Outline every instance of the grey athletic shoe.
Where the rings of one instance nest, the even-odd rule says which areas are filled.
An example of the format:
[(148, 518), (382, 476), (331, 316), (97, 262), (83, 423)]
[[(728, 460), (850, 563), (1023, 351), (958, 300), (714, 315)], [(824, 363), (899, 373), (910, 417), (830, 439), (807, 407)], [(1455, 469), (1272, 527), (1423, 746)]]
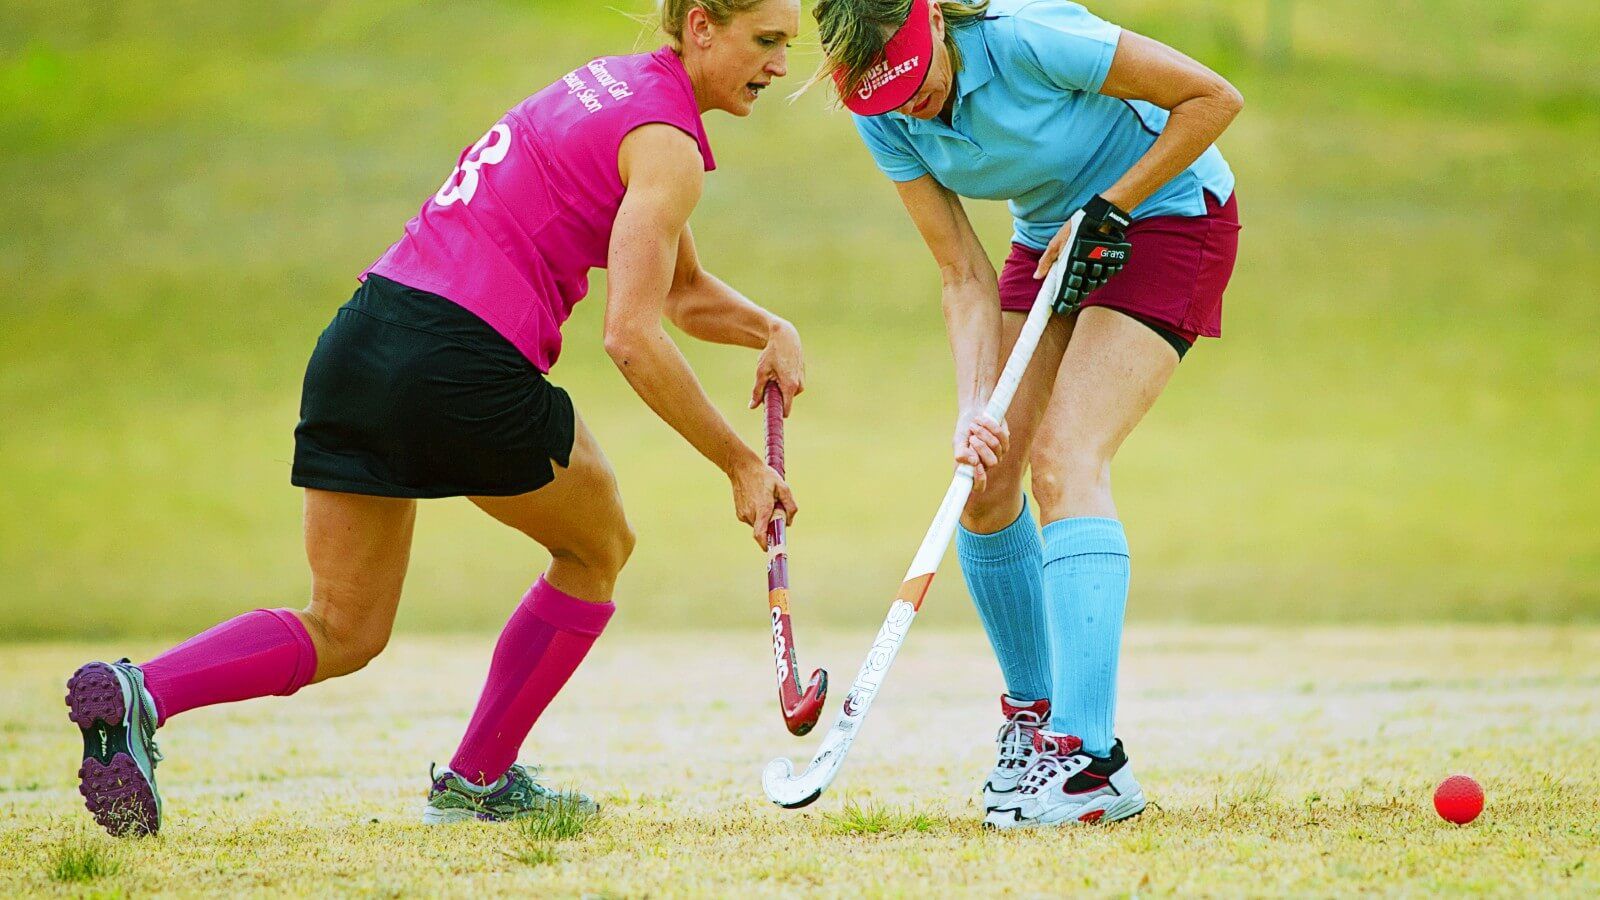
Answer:
[(82, 665), (68, 681), (66, 700), (70, 719), (82, 730), (83, 756), (79, 772), (80, 792), (96, 821), (112, 835), (154, 834), (160, 829), (162, 805), (155, 778), (155, 768), (162, 758), (154, 738), (157, 720), (153, 700), (145, 688), (142, 670), (125, 659), (115, 663), (93, 662)]
[(578, 792), (553, 790), (535, 781), (537, 771), (515, 763), (489, 791), (477, 789), (448, 769), (438, 773), (430, 767), (431, 787), (423, 815), (423, 824), (444, 824), (465, 821), (508, 821), (538, 813), (550, 812), (564, 808), (586, 815), (598, 814), (599, 804), (589, 797)]
[(1025, 701), (1014, 698), (1007, 694), (1001, 696), (1001, 708), (1006, 721), (999, 730), (996, 741), (998, 751), (996, 763), (983, 788), (985, 815), (1013, 801), (1025, 775), (1030, 768), (1037, 754), (1034, 744), (1034, 736), (1050, 719), (1050, 705), (1047, 699)]
[(1120, 740), (1114, 741), (1109, 757), (1095, 757), (1083, 750), (1081, 740), (1075, 736), (1040, 730), (1035, 735), (1035, 760), (1022, 780), (1012, 801), (988, 812), (984, 821), (984, 828), (1005, 829), (1061, 825), (1106, 824), (1137, 816), (1146, 809), (1146, 799), (1141, 787), (1133, 775), (1127, 755)]

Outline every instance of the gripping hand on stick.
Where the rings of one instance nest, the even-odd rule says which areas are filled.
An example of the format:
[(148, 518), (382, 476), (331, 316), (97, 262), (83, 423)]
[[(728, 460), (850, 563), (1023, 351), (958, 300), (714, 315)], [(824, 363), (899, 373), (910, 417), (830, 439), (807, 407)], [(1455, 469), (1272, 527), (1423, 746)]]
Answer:
[(977, 404), (962, 412), (958, 420), (953, 440), (954, 457), (957, 465), (967, 464), (974, 469), (974, 491), (981, 492), (986, 488), (987, 471), (998, 464), (1008, 451), (1010, 438), (1008, 424), (1004, 421), (996, 422), (984, 412), (983, 404)]
[[(813, 803), (833, 781), (844, 761), (928, 591), (939, 564), (955, 534), (963, 510), (974, 486), (975, 473), (964, 465), (957, 470), (912, 562), (874, 644), (853, 682), (836, 721), (804, 770), (796, 773), (793, 762), (785, 757), (772, 760), (762, 773), (763, 787), (769, 799), (785, 808), (796, 809)], [(1042, 284), (983, 411), (988, 421), (1000, 426), (1052, 314), (1052, 298), (1058, 294), (1065, 258)], [(1069, 224), (1069, 237), (1084, 215), (1076, 212)]]
[(739, 520), (752, 527), (754, 540), (765, 552), (767, 528), (776, 511), (782, 511), (789, 521), (793, 521), (797, 508), (791, 489), (783, 477), (768, 464), (751, 453), (741, 458), (729, 472), (736, 514)]
[(798, 333), (790, 323), (779, 319), (772, 329), (758, 360), (754, 386), (749, 407), (753, 410), (765, 402), (765, 392), (769, 382), (776, 382), (781, 393), (783, 417), (790, 415), (794, 398), (804, 390), (805, 370), (804, 358)]
[(1067, 268), (1060, 289), (1052, 303), (1055, 314), (1068, 315), (1075, 313), (1089, 294), (1103, 285), (1127, 264), (1132, 248), (1126, 237), (1126, 230), (1132, 224), (1129, 214), (1097, 194), (1084, 207), (1081, 227), (1074, 233), (1071, 225), (1065, 226), (1052, 240), (1038, 264), (1034, 279), (1043, 279), (1059, 256), (1067, 255)]

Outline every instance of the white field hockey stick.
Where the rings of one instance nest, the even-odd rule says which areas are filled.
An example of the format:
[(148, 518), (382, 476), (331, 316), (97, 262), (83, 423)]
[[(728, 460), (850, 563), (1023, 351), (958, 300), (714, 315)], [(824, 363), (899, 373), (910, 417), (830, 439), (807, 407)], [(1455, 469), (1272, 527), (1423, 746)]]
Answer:
[[(773, 802), (788, 809), (801, 808), (817, 800), (835, 778), (903, 642), (948, 547), (973, 486), (974, 470), (964, 463), (957, 470), (941, 504), (909, 568), (895, 600), (834, 722), (805, 771), (797, 774), (789, 758), (774, 758), (764, 769), (762, 780), (766, 795)], [(984, 412), (994, 422), (1002, 421), (1052, 314), (1052, 305), (1064, 276), (1069, 254), (1063, 252), (1044, 280)], [(1078, 212), (1069, 222), (1072, 229), (1064, 246), (1070, 248), (1084, 213)]]

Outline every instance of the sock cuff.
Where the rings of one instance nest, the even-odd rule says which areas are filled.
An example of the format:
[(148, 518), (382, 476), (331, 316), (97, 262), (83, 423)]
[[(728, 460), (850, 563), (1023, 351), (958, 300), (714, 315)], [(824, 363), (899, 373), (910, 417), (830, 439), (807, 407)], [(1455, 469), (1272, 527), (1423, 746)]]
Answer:
[(602, 632), (616, 610), (613, 602), (598, 603), (588, 602), (561, 591), (551, 585), (541, 576), (523, 598), (523, 602), (535, 616), (560, 630), (595, 637)]
[(1130, 556), (1125, 533), (1121, 522), (1115, 519), (1096, 517), (1074, 517), (1048, 523), (1043, 528), (1043, 538), (1046, 562), (1080, 556), (1101, 555)]
[(279, 697), (293, 694), (310, 683), (315, 674), (317, 666), (317, 655), (314, 643), (300, 618), (290, 609), (262, 609), (257, 611), (271, 616), (278, 620), (295, 640), (298, 651), (294, 671), (283, 689), (278, 692)]
[(1034, 556), (1039, 553), (1040, 541), (1038, 529), (1025, 494), (1022, 508), (1017, 518), (1009, 525), (997, 532), (986, 534), (973, 532), (958, 524), (957, 547), (959, 556), (965, 561), (984, 562), (1003, 562), (1025, 556)]

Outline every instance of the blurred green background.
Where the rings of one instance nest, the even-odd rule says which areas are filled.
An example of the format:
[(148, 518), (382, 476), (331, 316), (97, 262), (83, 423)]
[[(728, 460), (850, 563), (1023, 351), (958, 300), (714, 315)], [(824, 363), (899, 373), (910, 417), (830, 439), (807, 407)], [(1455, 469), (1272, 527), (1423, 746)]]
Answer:
[[(1182, 48), (1236, 81), (1249, 106), (1222, 144), (1239, 177), (1245, 239), (1221, 341), (1201, 345), (1120, 457), (1115, 480), (1136, 557), (1132, 614), (1147, 619), (1220, 621), (1597, 620), (1600, 603), (1600, 5), (1576, 0), (1494, 3), (1477, 0), (1233, 0), (1100, 0), (1097, 13)], [(287, 483), (302, 366), (321, 327), (466, 146), (513, 103), (594, 55), (651, 49), (657, 42), (623, 13), (649, 13), (649, 2), (252, 2), (0, 2), (0, 157), (8, 192), (0, 255), (0, 633), (11, 639), (185, 632), (250, 606), (300, 604), (308, 587), (298, 526), (300, 494)], [(808, 350), (811, 382), (790, 425), (790, 470), (803, 509), (791, 536), (798, 621), (867, 627), (880, 619), (947, 481), (952, 388), (933, 264), (845, 117), (813, 95), (790, 107), (774, 92), (749, 120), (707, 117), (720, 163), (693, 223), (708, 267), (799, 325)], [(763, 560), (733, 516), (725, 481), (635, 399), (600, 348), (601, 293), (579, 306), (555, 380), (568, 388), (615, 463), (641, 544), (619, 590), (622, 627), (765, 627)], [(425, 503), (400, 623), (411, 630), (496, 627), (545, 559), (541, 551), (458, 500)], [(744, 351), (686, 345), (712, 393), (754, 441), (760, 420), (744, 410), (754, 356)], [(951, 559), (925, 613), (946, 626), (973, 618)], [(996, 259), (1010, 234), (1003, 207), (973, 205)], [(791, 86), (817, 61), (809, 33), (797, 48)], [(1293, 17), (1275, 33), (1273, 6)]]

